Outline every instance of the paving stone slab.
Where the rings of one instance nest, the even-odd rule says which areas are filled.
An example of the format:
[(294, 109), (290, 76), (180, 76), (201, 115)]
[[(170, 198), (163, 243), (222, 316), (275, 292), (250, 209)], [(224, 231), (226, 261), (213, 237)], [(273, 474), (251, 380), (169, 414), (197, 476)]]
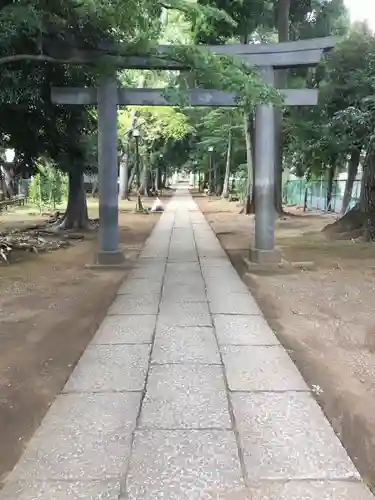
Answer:
[(228, 404), (223, 375), (222, 366), (186, 365), (153, 365), (150, 369), (140, 419), (140, 427), (147, 428), (172, 429), (185, 429), (214, 428), (227, 429), (232, 427), (228, 409)]
[(160, 307), (160, 312), (158, 318), (158, 326), (162, 327), (185, 326), (205, 326), (212, 327), (212, 321), (207, 302), (186, 302), (184, 303), (178, 303), (172, 304), (162, 303)]
[(246, 495), (233, 498), (233, 500), (374, 500), (374, 496), (370, 492), (364, 484), (358, 483), (334, 481), (290, 481), (286, 482), (268, 482), (249, 488)]
[(172, 233), (170, 247), (171, 249), (174, 248), (182, 250), (185, 248), (195, 248), (194, 235), (193, 230), (189, 228), (174, 228)]
[(187, 327), (183, 328), (175, 327), (177, 328), (157, 329), (152, 355), (152, 362), (157, 363), (182, 363), (215, 364), (221, 364), (220, 356), (217, 348), (217, 344), (213, 328)]
[[(224, 268), (220, 268), (214, 267), (210, 266), (212, 267), (206, 267), (202, 268), (202, 272), (205, 278), (210, 279), (216, 279), (221, 278), (225, 280), (226, 279), (232, 279), (234, 278), (240, 281), (240, 279), (237, 273), (233, 267), (234, 266), (225, 266)], [(225, 281), (221, 283), (224, 286)]]
[[(215, 254), (215, 258), (222, 258), (226, 255), (224, 251), (218, 242), (211, 242), (206, 240), (208, 239), (204, 238), (204, 240), (196, 237), (196, 245), (197, 251), (200, 255), (202, 258), (202, 254), (208, 254), (213, 253)], [(206, 258), (214, 258), (214, 256), (210, 255), (206, 256), (204, 257)]]
[(0, 500), (118, 500), (120, 493), (120, 482), (104, 482), (92, 481), (88, 482), (46, 481), (20, 481), (15, 483), (8, 483), (0, 493)]
[(167, 257), (158, 257), (154, 256), (151, 258), (144, 258), (142, 259), (138, 258), (135, 262), (134, 268), (137, 269), (137, 268), (141, 268), (155, 270), (160, 270), (165, 268), (166, 262)]
[(262, 315), (231, 315), (215, 314), (213, 317), (217, 338), (220, 345), (279, 345), (279, 342), (266, 321)]
[(130, 455), (132, 431), (134, 431), (141, 395), (133, 393), (129, 394), (71, 394), (58, 397), (41, 424), (13, 472), (8, 477), (8, 481), (55, 480), (87, 481), (92, 479), (101, 480), (120, 477), (126, 469)]
[(202, 223), (193, 224), (193, 230), (196, 240), (200, 240), (202, 244), (206, 241), (212, 242), (219, 243), (210, 226), (206, 223), (200, 222)]
[(91, 343), (94, 344), (136, 344), (151, 343), (152, 341), (155, 328), (157, 315), (111, 315), (105, 318)]
[(186, 280), (186, 282), (179, 281), (173, 281), (173, 279), (166, 279), (163, 286), (162, 293), (162, 298), (164, 298), (165, 294), (171, 293), (175, 291), (177, 295), (191, 295), (195, 293), (198, 294), (205, 294), (206, 292), (205, 284), (202, 277), (195, 273), (195, 280), (193, 279)]
[(109, 315), (113, 314), (118, 315), (130, 315), (145, 314), (149, 315), (158, 313), (160, 299), (161, 297), (161, 293), (147, 293), (146, 293), (119, 295), (112, 304), (108, 311)]
[(198, 247), (198, 255), (200, 259), (206, 258), (213, 259), (219, 259), (227, 256), (220, 251), (216, 250), (205, 250)]
[(126, 279), (121, 286), (118, 291), (118, 295), (133, 295), (137, 296), (146, 294), (155, 295), (160, 295), (162, 286), (162, 280), (151, 281), (147, 279)]
[(171, 245), (170, 243), (169, 253), (178, 253), (183, 252), (194, 253), (196, 250), (194, 239), (192, 234), (191, 236), (185, 238), (181, 238), (177, 239), (176, 237), (171, 239)]
[(249, 478), (257, 481), (267, 479), (277, 480), (330, 479), (359, 479), (359, 475), (340, 442), (313, 397), (307, 393), (298, 393), (287, 392), (283, 393), (232, 393), (231, 397), (238, 429), (246, 467)]
[(207, 296), (210, 303), (210, 309), (213, 314), (248, 314), (260, 315), (261, 312), (254, 298), (250, 294), (249, 292), (243, 293), (236, 293), (218, 289), (217, 288), (214, 293), (211, 289), (207, 291)]
[(158, 280), (162, 281), (165, 271), (165, 266), (155, 266), (151, 268), (140, 267), (136, 267), (131, 270), (128, 275), (128, 279), (145, 279), (150, 280), (150, 282)]
[[(238, 276), (233, 275), (229, 276), (224, 273), (223, 274), (219, 273), (219, 276), (216, 277), (212, 276), (208, 277), (204, 274), (204, 279), (206, 284), (207, 292), (213, 294), (218, 293), (219, 287), (222, 287), (222, 293), (226, 292), (228, 294), (242, 294), (248, 294), (249, 291), (244, 283), (240, 280)], [(219, 268), (205, 268), (214, 270)]]
[(75, 392), (102, 392), (125, 391), (140, 391), (144, 388), (150, 352), (150, 345), (92, 345), (87, 348), (77, 365), (66, 385), (64, 389), (64, 393)]
[(282, 346), (231, 346), (227, 345), (220, 348), (222, 354), (228, 381), (229, 389), (233, 391), (288, 391), (309, 390), (303, 378), (285, 350)]
[(215, 257), (217, 258), (209, 257), (201, 257), (200, 261), (202, 268), (211, 267), (216, 267), (225, 268), (225, 267), (229, 268), (233, 268), (233, 267), (227, 256), (224, 253), (223, 257)]
[(195, 250), (190, 252), (186, 251), (178, 251), (180, 250), (173, 252), (171, 251), (168, 256), (168, 262), (173, 262), (171, 261), (180, 262), (197, 262), (198, 258), (197, 254)]
[(160, 246), (159, 248), (152, 244), (150, 244), (144, 247), (143, 251), (139, 254), (139, 260), (147, 259), (152, 258), (161, 258), (166, 260), (168, 254), (169, 248), (169, 242), (168, 245)]
[(207, 302), (207, 298), (205, 289), (204, 284), (202, 280), (195, 284), (189, 283), (191, 284), (184, 285), (180, 283), (176, 284), (172, 284), (168, 283), (164, 285), (162, 294), (162, 298), (160, 307), (163, 307), (164, 303), (170, 303), (199, 302)]
[(196, 262), (168, 262), (167, 264), (166, 273), (167, 275), (175, 273), (187, 273), (192, 271), (196, 273), (201, 273), (200, 265), (198, 261)]
[(230, 431), (136, 431), (129, 474), (127, 480), (127, 495), (121, 500), (211, 500), (216, 499), (218, 493), (232, 495), (244, 488), (234, 434)]
[(185, 273), (182, 271), (169, 271), (165, 277), (164, 286), (171, 285), (177, 285), (194, 286), (195, 283), (200, 287), (204, 287), (204, 282), (200, 271), (190, 271), (189, 273)]

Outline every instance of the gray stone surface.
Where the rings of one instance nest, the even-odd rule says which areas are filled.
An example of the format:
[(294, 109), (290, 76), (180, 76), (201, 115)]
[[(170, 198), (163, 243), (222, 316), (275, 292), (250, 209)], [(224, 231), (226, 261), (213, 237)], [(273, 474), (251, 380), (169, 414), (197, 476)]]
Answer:
[(123, 294), (128, 295), (142, 295), (146, 294), (157, 295), (161, 293), (162, 283), (160, 280), (152, 281), (145, 279), (126, 279), (119, 289), (118, 294), (121, 295)]
[(212, 322), (207, 303), (208, 302), (194, 303), (185, 302), (187, 303), (179, 303), (175, 304), (165, 303), (161, 303), (160, 312), (158, 319), (158, 326), (162, 327), (183, 326), (212, 326)]
[(309, 390), (306, 384), (298, 370), (282, 346), (232, 346), (228, 345), (220, 347), (222, 354), (228, 381), (229, 389), (233, 391), (288, 391)]
[(227, 276), (218, 269), (220, 268), (215, 268), (205, 268), (213, 270), (217, 269), (219, 274), (215, 278), (214, 273), (209, 276), (205, 276), (205, 282), (208, 293), (215, 294), (220, 290), (229, 294), (237, 293), (241, 294), (248, 294), (249, 292), (245, 284), (240, 280), (238, 276)]
[(197, 262), (198, 258), (197, 254), (195, 250), (188, 251), (175, 249), (175, 250), (170, 252), (169, 255), (169, 262)]
[(182, 273), (186, 274), (191, 272), (200, 273), (200, 267), (199, 262), (188, 262), (184, 263), (178, 262), (169, 262), (169, 260), (166, 269), (167, 276), (168, 275), (174, 273)]
[(278, 345), (279, 343), (275, 335), (262, 315), (224, 315), (218, 314), (213, 316), (218, 341), (220, 345), (230, 344), (237, 345)]
[(159, 266), (151, 268), (141, 267), (137, 267), (131, 270), (128, 275), (128, 279), (146, 279), (151, 281), (155, 281), (159, 280), (161, 282), (164, 276), (165, 270), (165, 266)]
[(131, 436), (135, 427), (137, 414), (140, 402), (140, 394), (85, 394), (61, 395), (55, 402), (32, 439), (26, 451), (17, 466), (9, 477), (8, 481), (55, 480), (87, 481), (93, 479), (102, 480), (119, 477), (126, 468), (130, 456)]
[(206, 302), (207, 300), (206, 292), (204, 287), (204, 283), (201, 279), (198, 283), (185, 285), (181, 284), (172, 284), (168, 283), (164, 285), (162, 297), (161, 306), (165, 303), (172, 303), (195, 302)]
[(110, 315), (105, 318), (93, 339), (91, 344), (124, 344), (128, 343), (133, 344), (151, 343), (155, 328), (157, 316), (155, 315)]
[(165, 236), (168, 240), (168, 244), (160, 246), (151, 244), (147, 245), (141, 253), (140, 252), (139, 258), (140, 260), (144, 259), (163, 258), (167, 259), (166, 258), (168, 254), (169, 246), (169, 235)]
[(356, 483), (335, 481), (291, 481), (289, 482), (268, 482), (255, 486), (249, 488), (243, 497), (239, 496), (232, 500), (374, 500), (374, 497), (364, 485)]
[(213, 314), (256, 314), (260, 315), (261, 312), (256, 302), (248, 292), (244, 293), (234, 293), (229, 292), (224, 289), (218, 289), (214, 292), (210, 289), (207, 294), (210, 304), (210, 309)]
[(153, 256), (155, 257), (144, 259), (137, 259), (134, 264), (135, 269), (139, 268), (146, 269), (157, 272), (156, 271), (165, 269), (167, 258), (168, 257), (159, 257)]
[(225, 500), (243, 489), (243, 483), (234, 434), (230, 431), (136, 431), (131, 462), (127, 483), (127, 494), (121, 500), (210, 500), (217, 499), (219, 493)]
[(73, 372), (64, 389), (64, 392), (92, 392), (135, 391), (143, 390), (147, 371), (150, 351), (150, 346), (146, 345), (94, 345), (88, 347)]
[(227, 281), (241, 282), (238, 275), (232, 266), (219, 267), (215, 266), (208, 266), (206, 267), (202, 267), (202, 273), (206, 281), (207, 280), (211, 280), (213, 279), (221, 281), (217, 281), (217, 288), (220, 284), (220, 287), (224, 289), (227, 285)]
[(187, 327), (177, 327), (173, 328), (157, 329), (152, 355), (152, 362), (157, 363), (188, 363), (219, 364), (221, 363), (213, 328)]
[(179, 271), (171, 271), (166, 273), (164, 284), (165, 286), (174, 285), (189, 285), (194, 286), (196, 283), (199, 287), (204, 286), (204, 282), (200, 271), (192, 271), (187, 274), (182, 271), (178, 272)]
[(286, 393), (232, 393), (231, 397), (248, 475), (252, 480), (277, 479), (287, 480), (306, 479), (350, 479), (359, 478), (356, 470), (313, 397), (307, 393), (284, 392)]
[(15, 483), (8, 483), (0, 494), (1, 500), (118, 500), (120, 493), (120, 482), (104, 482), (92, 481), (88, 482), (46, 481), (19, 481)]
[(208, 267), (233, 268), (233, 267), (227, 256), (226, 257), (225, 253), (220, 257), (215, 257), (217, 258), (211, 257), (202, 257), (200, 261), (202, 268), (204, 269)]
[(155, 365), (151, 366), (147, 384), (147, 389), (142, 408), (140, 422), (140, 427), (167, 429), (231, 428), (231, 423), (228, 408), (228, 404), (223, 375), (222, 366), (186, 365)]
[(130, 314), (134, 315), (141, 314), (157, 314), (160, 300), (160, 293), (141, 293), (139, 294), (118, 295), (108, 311), (108, 314), (114, 314), (118, 315), (125, 314), (125, 315)]

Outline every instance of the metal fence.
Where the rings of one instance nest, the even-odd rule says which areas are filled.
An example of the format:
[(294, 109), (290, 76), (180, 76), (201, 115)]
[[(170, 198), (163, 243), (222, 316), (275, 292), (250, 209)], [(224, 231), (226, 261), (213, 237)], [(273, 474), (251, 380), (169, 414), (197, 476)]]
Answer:
[[(283, 201), (285, 205), (300, 205), (304, 206), (306, 200), (308, 210), (316, 210), (327, 211), (328, 207), (327, 201), (328, 182), (324, 180), (308, 181), (301, 179), (286, 181), (283, 188)], [(333, 186), (330, 210), (339, 214), (341, 211), (346, 183), (346, 179), (334, 180)], [(359, 201), (361, 189), (361, 180), (355, 180), (348, 209), (349, 210)]]

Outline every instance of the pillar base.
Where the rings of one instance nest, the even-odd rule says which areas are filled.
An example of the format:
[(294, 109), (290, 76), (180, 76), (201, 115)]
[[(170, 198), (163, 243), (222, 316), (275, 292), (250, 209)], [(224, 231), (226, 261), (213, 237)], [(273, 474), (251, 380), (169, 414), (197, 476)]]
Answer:
[(251, 263), (262, 264), (277, 264), (281, 262), (281, 253), (278, 249), (268, 250), (263, 250), (255, 248), (250, 248), (250, 255), (249, 255)]
[(118, 269), (123, 270), (131, 268), (131, 263), (125, 258), (124, 253), (120, 250), (116, 251), (100, 251), (96, 254), (94, 263), (86, 265), (87, 268), (98, 269)]

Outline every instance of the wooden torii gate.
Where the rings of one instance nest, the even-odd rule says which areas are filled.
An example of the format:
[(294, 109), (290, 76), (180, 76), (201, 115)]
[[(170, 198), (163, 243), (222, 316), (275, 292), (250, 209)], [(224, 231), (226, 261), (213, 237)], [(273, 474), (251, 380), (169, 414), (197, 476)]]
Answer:
[[(117, 144), (117, 107), (133, 105), (138, 106), (169, 106), (174, 105), (165, 99), (162, 89), (143, 89), (117, 88), (116, 77), (108, 78), (97, 88), (52, 88), (51, 97), (54, 103), (60, 105), (98, 105), (98, 113), (99, 214), (100, 218), (99, 233), (99, 249), (96, 259), (97, 265), (114, 266), (122, 265), (125, 258), (119, 246), (118, 227), (118, 185)], [(278, 260), (278, 254), (275, 248), (274, 169), (274, 111), (271, 105), (261, 104), (256, 107), (255, 124), (255, 240), (250, 252), (251, 259), (256, 262), (268, 262)], [(249, 65), (258, 67), (265, 81), (269, 86), (274, 86), (274, 72), (278, 69), (287, 69), (299, 66), (317, 66), (324, 52), (333, 48), (337, 40), (331, 37), (322, 38), (275, 44), (230, 45), (208, 46), (204, 48), (215, 53), (237, 56)], [(158, 52), (162, 56), (117, 57), (110, 54), (116, 53), (116, 47), (100, 47), (101, 51), (74, 51), (71, 56), (72, 62), (89, 63), (102, 56), (105, 49), (108, 58), (115, 57), (117, 67), (133, 69), (160, 69), (187, 70), (185, 66), (175, 61), (168, 60), (168, 46), (160, 46)], [(188, 104), (192, 106), (223, 107), (236, 107), (236, 94), (204, 89), (192, 89), (187, 91)], [(287, 106), (317, 105), (318, 91), (313, 89), (281, 89)], [(66, 49), (63, 56), (69, 62), (66, 53)]]

